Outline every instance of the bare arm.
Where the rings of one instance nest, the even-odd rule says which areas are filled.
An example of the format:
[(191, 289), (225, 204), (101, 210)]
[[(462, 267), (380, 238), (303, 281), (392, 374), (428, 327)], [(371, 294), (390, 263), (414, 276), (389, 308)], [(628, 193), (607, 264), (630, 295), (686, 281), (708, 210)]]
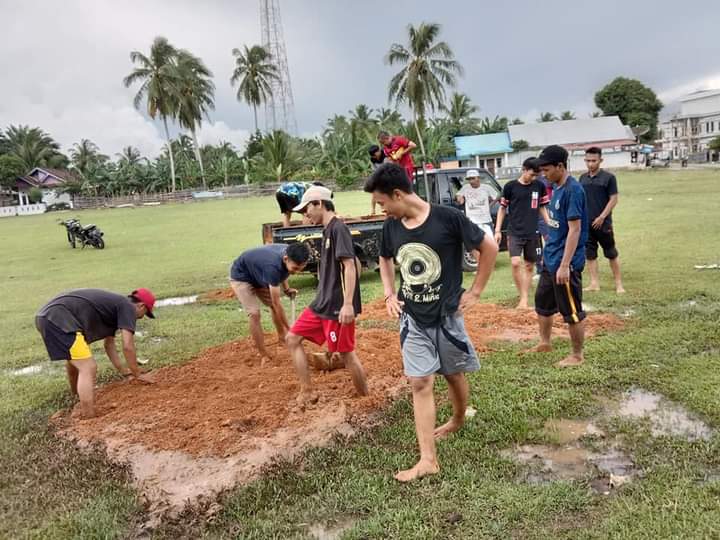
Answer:
[(549, 216), (546, 205), (542, 205), (544, 206), (541, 206), (539, 211), (541, 216), (545, 222), (545, 223), (549, 223)]
[(344, 292), (343, 305), (339, 314), (339, 322), (342, 324), (351, 324), (355, 318), (355, 313), (353, 303), (354, 294), (357, 283), (357, 263), (355, 258), (342, 258), (341, 262), (343, 266), (344, 285), (345, 283)]
[(281, 302), (281, 291), (280, 286), (270, 286), (269, 289), (271, 304), (270, 308), (273, 312), (283, 328), (285, 334), (289, 329), (289, 324)]
[(568, 222), (568, 226), (569, 228), (562, 259), (558, 270), (556, 274), (556, 283), (561, 284), (569, 282), (569, 273), (570, 263), (577, 247), (581, 232), (581, 219), (576, 219)]
[(612, 211), (616, 206), (618, 202), (619, 195), (617, 193), (610, 196), (608, 202), (605, 207), (601, 213), (592, 223), (593, 228), (598, 229), (600, 228), (607, 217)]
[(481, 244), (473, 253), (477, 261), (477, 269), (472, 286), (463, 295), (460, 302), (460, 310), (462, 311), (468, 308), (473, 304), (478, 301), (484, 289), (495, 266), (495, 262), (498, 251), (498, 247), (495, 241), (489, 235), (485, 235)]
[(394, 260), (391, 258), (379, 257), (379, 263), (380, 273), (382, 282), (386, 307), (389, 314), (394, 317), (399, 317), (402, 311), (403, 303), (398, 300), (395, 288), (395, 269)]
[(104, 339), (104, 348), (108, 357), (113, 365), (117, 371), (123, 375), (127, 375), (132, 372), (127, 368), (123, 367), (117, 350), (114, 336), (109, 336)]
[(505, 207), (501, 205), (498, 211), (496, 219), (494, 240), (495, 239), (496, 243), (500, 242), (502, 235), (501, 231), (503, 222), (505, 217), (506, 211)]
[(122, 328), (123, 355), (124, 355), (127, 366), (134, 377), (140, 377), (141, 372), (137, 363), (136, 351), (134, 341), (134, 334), (130, 331)]

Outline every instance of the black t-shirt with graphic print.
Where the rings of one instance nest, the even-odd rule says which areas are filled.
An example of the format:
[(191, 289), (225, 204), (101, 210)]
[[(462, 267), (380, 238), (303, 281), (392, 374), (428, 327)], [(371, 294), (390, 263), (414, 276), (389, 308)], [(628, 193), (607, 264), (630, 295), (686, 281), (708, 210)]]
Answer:
[(541, 181), (534, 180), (528, 184), (524, 184), (518, 180), (512, 180), (504, 185), (500, 204), (508, 210), (508, 234), (518, 238), (528, 239), (536, 236), (539, 216), (539, 210), (541, 206), (548, 204), (549, 200), (545, 186)]
[[(357, 263), (350, 231), (346, 224), (335, 216), (323, 230), (319, 269), (319, 283), (316, 297), (308, 307), (322, 319), (337, 320), (344, 301), (344, 268), (340, 260), (350, 258)], [(358, 270), (353, 300), (353, 306), (356, 314), (361, 313), (361, 303), (359, 279), (360, 275)]]
[(420, 226), (412, 229), (406, 228), (400, 220), (388, 218), (384, 224), (380, 255), (386, 258), (394, 258), (400, 267), (401, 281), (398, 298), (405, 303), (404, 309), (419, 325), (427, 327), (438, 324), (442, 317), (457, 311), (463, 290), (462, 285), (463, 272), (462, 261), (464, 250), (477, 249), (483, 241), (484, 232), (461, 212), (451, 207), (432, 205), (429, 216)]

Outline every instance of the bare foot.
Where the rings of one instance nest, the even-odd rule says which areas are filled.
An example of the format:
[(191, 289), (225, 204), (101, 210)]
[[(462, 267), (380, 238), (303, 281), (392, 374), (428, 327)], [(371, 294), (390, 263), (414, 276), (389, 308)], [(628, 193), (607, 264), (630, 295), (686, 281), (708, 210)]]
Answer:
[(443, 439), (453, 433), (458, 431), (463, 425), (464, 421), (458, 422), (452, 419), (446, 423), (441, 426), (437, 427), (434, 431), (434, 437), (437, 439)]
[(516, 309), (523, 309), (521, 310), (529, 309), (529, 307), (527, 301), (523, 302), (520, 302), (516, 307)]
[(572, 354), (555, 364), (556, 367), (571, 367), (578, 366), (583, 364), (584, 360), (583, 356), (580, 356)]
[(583, 291), (590, 292), (595, 292), (600, 291), (600, 289), (599, 285), (594, 285), (592, 284), (587, 287), (584, 288)]
[(620, 286), (616, 286), (616, 294), (622, 294), (626, 293), (626, 291), (622, 285), (618, 285)]
[(538, 353), (551, 352), (553, 349), (551, 344), (538, 343), (540, 344), (520, 352), (521, 355)]
[(260, 366), (263, 367), (264, 367), (269, 363), (272, 361), (272, 357), (268, 355), (263, 355), (261, 358), (260, 362)]
[(299, 406), (303, 406), (312, 405), (318, 402), (319, 396), (316, 392), (311, 391), (301, 391), (297, 397), (296, 401)]
[(412, 481), (429, 475), (436, 474), (439, 472), (440, 468), (437, 462), (428, 462), (420, 460), (413, 468), (399, 472), (395, 475), (395, 479), (403, 483)]

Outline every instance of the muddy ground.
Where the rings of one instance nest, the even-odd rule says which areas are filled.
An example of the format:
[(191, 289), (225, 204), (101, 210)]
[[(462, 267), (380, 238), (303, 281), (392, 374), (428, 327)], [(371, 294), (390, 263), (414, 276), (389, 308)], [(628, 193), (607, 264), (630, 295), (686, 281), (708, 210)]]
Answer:
[[(266, 339), (275, 355), (271, 362), (261, 367), (248, 337), (211, 348), (184, 364), (151, 371), (155, 384), (145, 385), (125, 381), (108, 384), (97, 390), (97, 419), (79, 420), (67, 413), (58, 414), (55, 420), (59, 433), (84, 445), (97, 442), (104, 446), (112, 460), (130, 463), (138, 486), (156, 508), (178, 510), (185, 504), (255, 478), (263, 468), (277, 458), (291, 458), (307, 447), (327, 444), (337, 433), (349, 435), (372, 420), (374, 414), (407, 390), (407, 384), (403, 375), (396, 324), (386, 314), (383, 301), (366, 305), (357, 330), (357, 352), (366, 370), (371, 394), (363, 398), (356, 398), (349, 375), (344, 369), (313, 373), (313, 381), (320, 396), (317, 405), (301, 410), (295, 404), (298, 384), (288, 352), (277, 344), (277, 336), (268, 333)], [(533, 312), (510, 309), (491, 304), (477, 304), (465, 315), (466, 326), (479, 354), (503, 346), (502, 341), (517, 342), (536, 339), (536, 320)], [(587, 328), (589, 336), (601, 331), (619, 329), (623, 323), (613, 315), (594, 313), (588, 317)], [(233, 298), (226, 291), (206, 293), (200, 300), (221, 301)], [(562, 321), (558, 318), (553, 331), (558, 336), (568, 335)], [(308, 350), (320, 351), (319, 347), (309, 346)]]

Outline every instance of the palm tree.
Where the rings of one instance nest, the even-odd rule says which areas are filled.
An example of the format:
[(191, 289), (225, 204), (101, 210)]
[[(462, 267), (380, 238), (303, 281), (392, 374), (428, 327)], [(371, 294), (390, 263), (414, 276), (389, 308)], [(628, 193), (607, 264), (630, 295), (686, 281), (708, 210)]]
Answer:
[(10, 125), (0, 137), (0, 154), (14, 155), (21, 162), (27, 171), (39, 166), (44, 167), (63, 167), (67, 165), (67, 157), (60, 152), (60, 145), (49, 135), (37, 127), (32, 128), (22, 125), (18, 126)]
[(444, 105), (440, 108), (447, 114), (447, 120), (451, 126), (451, 131), (454, 136), (466, 134), (471, 134), (479, 130), (478, 119), (473, 116), (481, 109), (472, 103), (469, 97), (466, 94), (454, 92), (450, 99), (449, 106)]
[(129, 87), (138, 82), (142, 83), (134, 99), (134, 106), (139, 109), (144, 97), (147, 102), (147, 113), (154, 120), (158, 115), (163, 123), (165, 131), (170, 162), (171, 186), (173, 193), (176, 186), (175, 167), (167, 121), (168, 117), (173, 118), (177, 107), (177, 99), (179, 88), (178, 73), (175, 60), (178, 51), (163, 37), (156, 37), (151, 46), (149, 57), (138, 51), (131, 51), (130, 56), (131, 62), (137, 65), (129, 75), (123, 79), (124, 86)]
[(423, 157), (426, 156), (424, 143), (420, 133), (420, 123), (424, 123), (426, 112), (436, 110), (445, 101), (445, 86), (456, 87), (457, 77), (463, 73), (462, 67), (454, 58), (454, 54), (446, 42), (436, 40), (440, 31), (440, 25), (433, 23), (421, 23), (417, 28), (411, 25), (408, 26), (408, 46), (393, 42), (385, 58), (385, 62), (390, 65), (400, 64), (403, 68), (391, 78), (388, 93), (390, 100), (395, 100), (396, 104), (406, 102), (412, 110), (415, 128)]
[(108, 156), (101, 154), (97, 145), (88, 139), (81, 139), (80, 143), (75, 143), (70, 152), (71, 164), (82, 176), (86, 176), (88, 172), (93, 166), (102, 164), (108, 160)]
[(201, 126), (203, 116), (207, 117), (209, 109), (214, 109), (214, 85), (211, 80), (212, 73), (205, 65), (201, 59), (184, 50), (179, 50), (177, 56), (177, 70), (179, 82), (179, 93), (177, 107), (177, 115), (179, 124), (190, 131), (194, 146), (194, 152), (200, 168), (200, 172), (204, 189), (207, 188), (203, 163), (196, 132), (197, 128)]
[(575, 115), (572, 111), (568, 110), (567, 111), (563, 111), (560, 116), (560, 120), (572, 120), (577, 119)]
[(549, 112), (543, 112), (537, 120), (537, 122), (543, 123), (546, 122), (551, 122), (557, 120), (557, 118), (553, 113)]
[(266, 102), (272, 97), (271, 81), (279, 78), (277, 66), (272, 61), (272, 56), (268, 50), (258, 44), (249, 48), (246, 44), (242, 50), (235, 48), (231, 52), (236, 57), (234, 70), (230, 81), (233, 86), (239, 81), (237, 96), (238, 101), (244, 101), (253, 107), (255, 128), (258, 132), (257, 107)]
[(401, 114), (397, 110), (388, 108), (381, 108), (377, 110), (375, 118), (378, 127), (389, 132), (397, 131), (403, 125), (403, 119)]
[(480, 126), (480, 131), (485, 134), (492, 133), (497, 133), (502, 132), (507, 130), (508, 122), (507, 118), (496, 115), (493, 119), (486, 117), (481, 121)]

